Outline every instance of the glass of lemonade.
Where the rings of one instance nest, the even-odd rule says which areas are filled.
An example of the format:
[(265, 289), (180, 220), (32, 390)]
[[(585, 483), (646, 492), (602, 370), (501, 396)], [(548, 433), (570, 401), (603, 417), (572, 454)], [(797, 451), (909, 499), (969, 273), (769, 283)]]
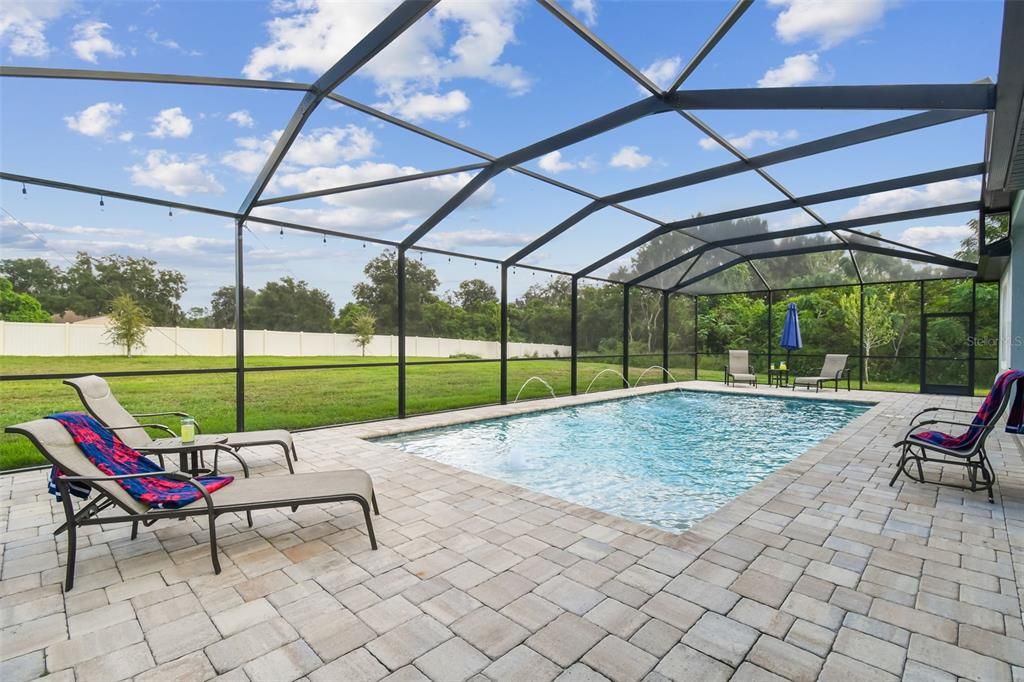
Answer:
[(195, 419), (187, 417), (181, 419), (180, 431), (181, 435), (181, 441), (184, 443), (189, 443), (195, 441)]

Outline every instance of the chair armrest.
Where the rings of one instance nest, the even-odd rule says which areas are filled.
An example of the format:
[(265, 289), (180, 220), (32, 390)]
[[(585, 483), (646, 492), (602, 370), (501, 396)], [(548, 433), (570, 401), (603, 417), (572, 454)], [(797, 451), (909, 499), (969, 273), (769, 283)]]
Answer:
[(167, 412), (139, 413), (131, 415), (136, 418), (146, 417), (169, 416), (177, 416), (183, 418), (191, 418), (195, 423), (197, 433), (201, 433), (201, 430), (198, 421), (193, 415), (178, 411), (169, 411)]
[(164, 425), (155, 423), (151, 423), (149, 424), (141, 424), (132, 426), (116, 427), (108, 427), (108, 430), (116, 432), (121, 430), (142, 429), (151, 428), (163, 431), (173, 437), (177, 437), (178, 434), (168, 427)]

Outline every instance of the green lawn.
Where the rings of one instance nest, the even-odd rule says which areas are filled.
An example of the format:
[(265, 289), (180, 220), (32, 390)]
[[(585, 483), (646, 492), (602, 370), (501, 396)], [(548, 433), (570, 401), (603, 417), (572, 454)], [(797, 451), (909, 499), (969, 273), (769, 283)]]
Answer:
[[(245, 413), (246, 429), (283, 428), (295, 429), (397, 416), (397, 367), (356, 367), (352, 368), (250, 372), (246, 374)], [(108, 378), (116, 394), (131, 412), (182, 410), (195, 415), (206, 432), (235, 430), (234, 373)], [(499, 402), (500, 364), (496, 361), (483, 363), (412, 365), (431, 358), (410, 358), (407, 373), (407, 412), (413, 414)], [(232, 367), (234, 358), (204, 357), (92, 357), (48, 358), (8, 356), (0, 359), (0, 374), (78, 373)], [(74, 391), (57, 380), (0, 381), (0, 427), (36, 418), (58, 411), (82, 409)], [(508, 386), (510, 402), (529, 377), (539, 376), (549, 383), (558, 396), (570, 394), (570, 361), (566, 359), (509, 361)], [(361, 364), (397, 361), (389, 357), (250, 357), (249, 367), (272, 367), (288, 365)], [(0, 470), (44, 463), (32, 446), (23, 438), (0, 433)], [(621, 365), (613, 361), (579, 359), (577, 384), (581, 393), (602, 369), (621, 370)], [(673, 357), (673, 372), (680, 381), (693, 378), (692, 359)], [(621, 388), (621, 378), (606, 372), (595, 382), (592, 391)], [(549, 396), (547, 387), (534, 381), (524, 388), (521, 400)], [(917, 385), (872, 382), (870, 389), (917, 392)], [(633, 358), (630, 376), (633, 382), (656, 358)], [(721, 382), (722, 370), (701, 367), (699, 379)], [(661, 382), (661, 371), (652, 371), (644, 377), (642, 384)], [(178, 427), (173, 417), (166, 424)]]

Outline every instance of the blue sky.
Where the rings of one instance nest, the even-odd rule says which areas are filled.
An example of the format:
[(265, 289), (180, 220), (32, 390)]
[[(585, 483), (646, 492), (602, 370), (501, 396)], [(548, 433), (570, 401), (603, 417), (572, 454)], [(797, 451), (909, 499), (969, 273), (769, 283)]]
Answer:
[[(300, 97), (297, 93), (142, 84), (4, 79), (0, 84), (0, 156), (4, 170), (235, 210)], [(492, 154), (505, 153), (644, 97), (635, 84), (541, 7), (528, 1), (443, 2), (339, 89), (340, 93)], [(312, 81), (390, 9), (391, 3), (278, 0), (274, 2), (6, 2), (0, 8), (0, 57), (4, 64)], [(686, 83), (687, 88), (973, 81), (996, 76), (1002, 4), (993, 0), (966, 2), (767, 0), (755, 4)], [(29, 234), (3, 214), (3, 257), (41, 256), (62, 264), (77, 251), (146, 255), (188, 274), (187, 306), (207, 304), (211, 290), (233, 280), (231, 225), (222, 219), (109, 200), (81, 196), (2, 183), (0, 197), (4, 209), (31, 229)], [(313, 116), (266, 194), (273, 196), (472, 163), (479, 159), (334, 103), (323, 104)], [(674, 113), (649, 117), (526, 164), (530, 168), (599, 195), (732, 161), (731, 156)], [(662, 85), (670, 82), (732, 6), (725, 2), (563, 0), (563, 4), (624, 57)], [(984, 120), (976, 118), (768, 169), (798, 195), (982, 160)], [(502, 258), (584, 205), (587, 200), (520, 174), (503, 173), (433, 230), (423, 243)], [(266, 215), (391, 239), (401, 239), (469, 179), (468, 173), (263, 209)], [(284, 275), (302, 277), (343, 303), (377, 247), (253, 226), (246, 277), (253, 287)], [(768, 112), (705, 111), (697, 115), (747, 153), (755, 154), (895, 117), (893, 112)], [(747, 174), (632, 202), (629, 206), (660, 219), (676, 219), (780, 199), (782, 195), (754, 175)], [(536, 253), (533, 262), (574, 271), (651, 228), (652, 223), (604, 209)], [(975, 198), (981, 181), (971, 178), (821, 207), (821, 214), (831, 220)], [(880, 228), (887, 237), (951, 254), (971, 216), (955, 215)], [(434, 257), (444, 288), (481, 272), (481, 265)], [(780, 228), (806, 224), (805, 217), (790, 212), (765, 218)]]

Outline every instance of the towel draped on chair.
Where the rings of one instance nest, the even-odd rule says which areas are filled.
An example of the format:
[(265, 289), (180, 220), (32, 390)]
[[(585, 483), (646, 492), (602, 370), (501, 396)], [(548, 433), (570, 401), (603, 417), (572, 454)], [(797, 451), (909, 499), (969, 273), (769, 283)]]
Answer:
[[(949, 449), (963, 449), (971, 447), (987, 426), (1002, 402), (1007, 391), (1011, 391), (1014, 384), (1024, 379), (1024, 371), (1009, 369), (998, 376), (967, 431), (956, 436), (937, 431), (925, 431), (912, 434), (910, 438)], [(1008, 417), (1006, 429), (1008, 433), (1024, 433), (1024, 391), (1018, 386)]]
[[(91, 416), (77, 412), (63, 412), (46, 417), (58, 422), (65, 428), (88, 459), (104, 474), (110, 476), (152, 472), (156, 475), (115, 481), (133, 498), (152, 508), (161, 509), (175, 509), (189, 504), (202, 497), (202, 493), (194, 486), (184, 481), (178, 481), (159, 475), (163, 470), (157, 465), (128, 446), (114, 433), (106, 428)], [(211, 493), (233, 482), (234, 476), (208, 476), (196, 479)], [(51, 471), (49, 489), (60, 499), (55, 480), (62, 475), (55, 465)], [(70, 482), (72, 494), (82, 497), (88, 496), (88, 490), (83, 496), (81, 484)]]

